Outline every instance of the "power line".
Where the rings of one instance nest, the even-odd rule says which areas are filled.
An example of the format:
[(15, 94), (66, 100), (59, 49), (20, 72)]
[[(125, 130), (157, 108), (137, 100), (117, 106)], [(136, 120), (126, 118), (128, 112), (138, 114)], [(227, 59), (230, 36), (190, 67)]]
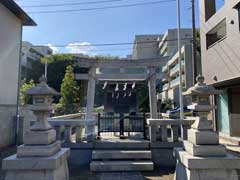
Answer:
[(112, 2), (116, 2), (125, 1), (123, 0), (104, 0), (100, 1), (97, 1), (87, 2), (73, 3), (69, 3), (49, 4), (33, 5), (25, 5), (20, 7), (26, 8), (35, 7), (33, 8), (46, 7), (57, 7), (66, 6), (79, 5), (94, 4), (108, 3)]
[[(49, 45), (41, 45), (25, 46), (22, 47), (52, 47), (50, 46), (55, 47), (91, 47), (96, 46), (94, 47), (99, 46), (116, 46), (129, 45), (140, 44), (157, 43), (161, 41), (142, 41), (140, 42), (130, 42), (114, 43), (109, 43), (93, 44), (72, 44), (52, 45), (53, 44)], [(176, 41), (179, 39), (170, 39), (163, 41), (166, 42)], [(192, 38), (181, 38), (181, 40), (192, 40)]]
[(134, 7), (139, 6), (150, 5), (164, 3), (170, 2), (174, 2), (177, 0), (163, 0), (159, 1), (156, 1), (143, 3), (129, 4), (124, 5), (110, 6), (101, 7), (89, 8), (76, 9), (62, 10), (45, 11), (31, 11), (26, 13), (31, 14), (41, 14), (58, 13), (75, 12), (84, 11), (91, 11), (95, 10), (112, 9), (119, 8), (130, 7)]

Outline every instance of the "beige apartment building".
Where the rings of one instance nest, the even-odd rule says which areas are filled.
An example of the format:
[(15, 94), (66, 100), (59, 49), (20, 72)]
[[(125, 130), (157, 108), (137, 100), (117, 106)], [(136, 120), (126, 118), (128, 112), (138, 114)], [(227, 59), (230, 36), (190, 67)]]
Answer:
[[(161, 34), (155, 35), (137, 35), (135, 38), (132, 56), (134, 60), (135, 59), (157, 58), (160, 57), (169, 57), (169, 59), (165, 66), (159, 67), (159, 71), (164, 72), (166, 76), (162, 81), (157, 83), (160, 88), (160, 91), (157, 96), (159, 101), (163, 101), (169, 98), (177, 106), (179, 103), (179, 73), (178, 56), (179, 58), (178, 49), (178, 29), (169, 29), (162, 36)], [(193, 85), (193, 73), (192, 68), (193, 70), (192, 59), (192, 30), (188, 28), (180, 30), (181, 46), (182, 72), (183, 87), (184, 85), (185, 90)], [(201, 66), (200, 61), (196, 61), (199, 63), (199, 67)], [(197, 59), (200, 59), (199, 54)], [(198, 74), (200, 71), (198, 68)], [(185, 103), (187, 104), (187, 100)]]
[(207, 83), (212, 84), (217, 88), (223, 91), (221, 95), (215, 97), (215, 104), (219, 106), (214, 116), (215, 128), (219, 132), (221, 137), (232, 142), (239, 144), (240, 140), (240, 68), (240, 0), (227, 0), (223, 1), (215, 0), (200, 0), (200, 18), (201, 40), (202, 64), (203, 75), (205, 76)]
[(161, 39), (162, 39), (163, 35), (136, 35), (135, 37), (133, 49), (132, 54), (132, 58), (133, 60), (142, 59), (148, 59), (155, 58), (159, 57), (159, 51), (158, 44)]
[[(169, 29), (164, 35), (160, 42), (158, 46), (159, 50), (159, 56), (168, 56), (169, 60), (167, 64), (162, 67), (161, 71), (165, 73), (166, 75), (162, 82), (162, 92), (158, 94), (158, 99), (162, 101), (169, 99), (172, 101), (175, 106), (179, 105), (179, 82), (180, 84), (179, 70), (180, 70), (178, 62), (179, 57), (178, 48), (178, 29)], [(192, 29), (180, 29), (181, 46), (181, 51), (182, 73), (182, 79), (183, 89), (187, 89), (193, 85), (193, 73), (192, 68), (193, 70), (192, 55)], [(184, 97), (184, 103), (187, 104), (187, 101)]]

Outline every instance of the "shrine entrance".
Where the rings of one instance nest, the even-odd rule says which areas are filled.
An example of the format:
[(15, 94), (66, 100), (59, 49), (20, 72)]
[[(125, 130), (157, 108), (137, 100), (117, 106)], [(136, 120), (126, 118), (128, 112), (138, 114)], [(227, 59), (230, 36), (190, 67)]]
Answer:
[[(76, 60), (81, 68), (89, 68), (88, 74), (75, 74), (77, 80), (88, 80), (87, 103), (85, 120), (85, 136), (88, 141), (94, 141), (97, 134), (101, 135), (103, 133), (112, 133), (119, 134), (120, 137), (122, 137), (126, 134), (140, 133), (144, 138), (146, 133), (145, 129), (146, 118), (142, 115), (125, 114), (121, 113), (116, 115), (115, 112), (111, 117), (108, 115), (102, 114), (98, 119), (94, 119), (93, 113), (94, 107), (95, 87), (96, 83), (104, 83), (103, 87), (108, 86), (108, 82), (115, 83), (116, 85), (115, 92), (114, 96), (118, 97), (120, 93), (118, 91), (119, 88), (118, 85), (119, 82), (124, 82), (128, 85), (131, 84), (132, 88), (139, 82), (145, 82), (148, 84), (149, 94), (150, 116), (151, 119), (157, 119), (157, 104), (156, 85), (156, 81), (165, 78), (165, 74), (157, 71), (161, 66), (165, 65), (168, 60), (168, 57), (161, 57), (156, 59), (128, 60), (104, 60), (84, 59), (80, 58)], [(96, 124), (98, 127), (98, 132), (95, 128)]]

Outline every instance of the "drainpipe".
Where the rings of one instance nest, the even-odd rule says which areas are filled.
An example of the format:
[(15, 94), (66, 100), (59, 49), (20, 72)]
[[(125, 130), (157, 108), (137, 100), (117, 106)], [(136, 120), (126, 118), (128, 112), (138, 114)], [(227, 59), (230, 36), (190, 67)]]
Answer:
[(19, 56), (18, 72), (18, 76), (17, 93), (17, 97), (16, 112), (15, 119), (16, 117), (15, 122), (16, 120), (15, 125), (16, 125), (15, 130), (15, 145), (18, 145), (18, 140), (19, 128), (20, 116), (19, 112), (20, 104), (20, 96), (21, 80), (21, 71), (22, 57), (21, 59), (22, 53), (22, 36), (23, 26), (21, 25), (20, 35), (20, 39)]

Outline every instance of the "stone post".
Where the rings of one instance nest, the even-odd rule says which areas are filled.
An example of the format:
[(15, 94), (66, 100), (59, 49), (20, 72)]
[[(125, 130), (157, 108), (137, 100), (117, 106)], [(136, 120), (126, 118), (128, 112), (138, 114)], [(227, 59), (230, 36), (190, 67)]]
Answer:
[(72, 141), (72, 126), (70, 125), (65, 125), (65, 135), (64, 133), (65, 139), (65, 143), (71, 143)]
[(220, 91), (216, 90), (213, 86), (204, 84), (204, 76), (198, 76), (196, 85), (192, 87), (184, 94), (192, 97), (192, 104), (188, 108), (193, 110), (197, 114), (198, 118), (197, 119), (188, 131), (188, 140), (183, 142), (183, 148), (176, 148), (174, 152), (177, 159), (177, 164), (175, 174), (175, 180), (227, 180), (239, 180), (238, 173), (240, 169), (240, 159), (231, 155), (228, 155), (226, 151), (225, 146), (219, 144), (219, 138), (217, 133), (213, 131), (212, 123), (207, 117), (210, 111), (215, 109), (216, 107), (210, 104), (210, 96), (212, 95), (221, 93)]
[(56, 125), (54, 128), (56, 131), (56, 140), (62, 141), (61, 140), (61, 126), (60, 125)]
[(83, 140), (82, 139), (83, 131), (83, 127), (81, 126), (77, 126), (76, 129), (76, 142)]
[(187, 140), (188, 134), (187, 136), (188, 130), (189, 128), (190, 130), (191, 126), (192, 125), (186, 124), (182, 124), (181, 129), (181, 136), (182, 140)]
[(150, 112), (150, 119), (157, 119), (157, 104), (156, 87), (156, 67), (150, 67), (148, 68), (149, 74), (149, 78), (148, 82), (149, 94)]
[(88, 88), (87, 95), (87, 102), (85, 127), (85, 136), (86, 140), (90, 142), (94, 140), (95, 138), (95, 128), (94, 128), (96, 123), (94, 118), (93, 117), (94, 100), (95, 96), (95, 85), (96, 81), (95, 78), (96, 72), (96, 68), (94, 67), (90, 67), (89, 72)]
[(168, 139), (167, 132), (167, 126), (165, 125), (161, 125), (161, 141), (163, 142), (167, 142), (167, 137)]
[(2, 165), (2, 169), (7, 171), (6, 172), (5, 180), (60, 180), (68, 180), (69, 178), (67, 161), (70, 151), (68, 148), (61, 148), (61, 143), (58, 141), (56, 141), (56, 132), (47, 121), (48, 114), (52, 109), (51, 103), (52, 101), (52, 96), (58, 94), (55, 90), (49, 87), (46, 83), (46, 79), (43, 75), (40, 79), (40, 83), (35, 87), (31, 88), (25, 92), (27, 95), (31, 95), (33, 98), (33, 105), (29, 107), (31, 107), (31, 109), (36, 116), (37, 120), (27, 133), (25, 133), (24, 138), (24, 144), (17, 147), (17, 154), (11, 156), (3, 160)]

